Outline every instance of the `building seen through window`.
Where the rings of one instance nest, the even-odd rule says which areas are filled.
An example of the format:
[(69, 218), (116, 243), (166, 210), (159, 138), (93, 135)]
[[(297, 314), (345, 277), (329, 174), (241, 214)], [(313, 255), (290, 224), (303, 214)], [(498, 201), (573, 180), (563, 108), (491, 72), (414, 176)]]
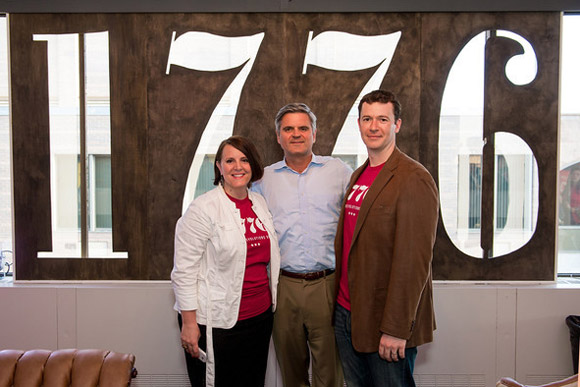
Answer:
[(578, 199), (578, 184), (576, 180), (580, 166), (580, 54), (577, 44), (577, 40), (580, 35), (580, 15), (565, 15), (563, 19), (562, 53), (561, 97), (560, 136), (559, 214), (558, 241), (558, 273), (562, 275), (573, 274), (577, 276), (580, 272), (580, 223), (576, 223), (571, 213), (579, 214), (576, 208), (579, 204)]

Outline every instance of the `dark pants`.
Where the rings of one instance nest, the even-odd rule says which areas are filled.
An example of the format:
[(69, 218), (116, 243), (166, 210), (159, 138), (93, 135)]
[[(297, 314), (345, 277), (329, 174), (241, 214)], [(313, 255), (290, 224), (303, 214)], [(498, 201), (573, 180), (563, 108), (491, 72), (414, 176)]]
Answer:
[(335, 331), (340, 359), (342, 363), (345, 380), (348, 387), (415, 387), (413, 376), (412, 377), (417, 350), (416, 347), (405, 349), (405, 358), (395, 362), (388, 362), (380, 357), (378, 352), (368, 353), (362, 353), (355, 350), (352, 344), (351, 327), (351, 312), (337, 304), (335, 312)]
[[(264, 386), (270, 340), (271, 336), (273, 320), (273, 314), (270, 307), (266, 312), (249, 319), (239, 321), (230, 329), (212, 328), (215, 364), (215, 387), (228, 387), (232, 386), (249, 387)], [(205, 387), (205, 364), (185, 352), (187, 369), (191, 385), (195, 387)], [(206, 352), (206, 326), (199, 325), (201, 335), (198, 346)], [(182, 323), (180, 314), (178, 314), (178, 321), (181, 330)]]

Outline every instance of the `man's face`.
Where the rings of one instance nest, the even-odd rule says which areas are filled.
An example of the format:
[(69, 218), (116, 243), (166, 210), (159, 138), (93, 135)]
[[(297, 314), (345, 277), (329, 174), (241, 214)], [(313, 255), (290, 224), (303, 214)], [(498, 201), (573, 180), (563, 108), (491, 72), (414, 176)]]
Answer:
[(394, 146), (396, 133), (398, 133), (401, 125), (401, 119), (395, 120), (394, 115), (394, 111), (392, 103), (380, 103), (376, 102), (371, 104), (363, 103), (360, 116), (358, 123), (362, 139), (366, 146), (369, 152), (379, 153)]
[(283, 116), (280, 122), (280, 132), (277, 136), (277, 140), (284, 151), (285, 157), (300, 156), (309, 156), (312, 152), (312, 147), (315, 141), (316, 137), (311, 125), (309, 117), (306, 113), (297, 112), (299, 113), (288, 113)]

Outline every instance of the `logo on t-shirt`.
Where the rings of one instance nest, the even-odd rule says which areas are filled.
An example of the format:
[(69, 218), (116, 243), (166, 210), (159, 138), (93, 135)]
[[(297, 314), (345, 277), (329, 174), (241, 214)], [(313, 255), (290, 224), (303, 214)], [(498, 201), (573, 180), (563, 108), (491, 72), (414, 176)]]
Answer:
[(261, 221), (257, 218), (251, 217), (241, 218), (242, 227), (244, 227), (246, 231), (246, 240), (249, 247), (255, 247), (260, 246), (262, 241), (269, 239), (264, 226)]
[[(249, 217), (245, 218), (241, 218), (242, 227), (246, 228), (246, 230), (250, 231), (250, 232), (255, 234), (257, 232), (256, 227), (262, 231), (266, 231), (265, 227), (264, 226), (261, 221), (257, 218)], [(246, 222), (248, 223), (246, 226)]]
[(356, 216), (360, 209), (360, 205), (362, 201), (365, 197), (370, 187), (366, 185), (361, 185), (355, 184), (347, 198), (347, 202), (345, 206), (348, 216)]

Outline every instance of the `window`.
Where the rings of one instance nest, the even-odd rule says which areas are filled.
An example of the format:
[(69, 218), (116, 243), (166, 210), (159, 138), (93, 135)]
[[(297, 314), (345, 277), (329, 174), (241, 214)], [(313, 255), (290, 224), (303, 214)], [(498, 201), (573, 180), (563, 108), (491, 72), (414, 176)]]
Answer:
[(199, 173), (199, 177), (197, 180), (195, 192), (195, 197), (196, 197), (210, 190), (215, 187), (213, 184), (215, 175), (214, 174), (214, 170), (215, 154), (205, 154)]
[(482, 171), (481, 162), (481, 155), (469, 155), (469, 187), (468, 191), (469, 195), (468, 218), (468, 229), (481, 229), (481, 169)]
[[(33, 44), (46, 47), (49, 64), (51, 149), (52, 231), (56, 242), (52, 251), (43, 253), (51, 257), (112, 257), (112, 184), (114, 177), (111, 168), (120, 153), (116, 150), (111, 160), (108, 65), (107, 20), (96, 22), (89, 30), (103, 32), (81, 34), (35, 35)], [(461, 96), (448, 86), (439, 124), (447, 133), (440, 138), (439, 148), (454, 152), (443, 152), (438, 166), (442, 203), (442, 213), (457, 245), (471, 256), (481, 258), (480, 233), (485, 209), (481, 207), (485, 176), (492, 176), (495, 188), (492, 213), (494, 246), (491, 255), (495, 257), (521, 247), (535, 231), (538, 206), (537, 166), (529, 145), (506, 133), (495, 135), (496, 152), (488, 158), (484, 156), (481, 132), (483, 97), (481, 89), (466, 82), (483, 83), (483, 71), (472, 71), (467, 78), (460, 78)], [(184, 207), (197, 195), (213, 187), (213, 156), (219, 142), (231, 134), (243, 88), (261, 48), (265, 43), (264, 34), (238, 37), (186, 32), (182, 29), (179, 36), (172, 39), (168, 58), (163, 57), (160, 74), (179, 75), (176, 65), (199, 72), (229, 72), (233, 78), (220, 98), (204, 131), (195, 155), (184, 155), (191, 167), (183, 201)], [(362, 36), (330, 31), (308, 35), (303, 61), (297, 65), (305, 77), (314, 74), (313, 66), (336, 72), (365, 70), (368, 76), (357, 90), (361, 94), (378, 87), (389, 73), (390, 62), (400, 48), (400, 34)], [(572, 37), (580, 35), (578, 16), (564, 16), (562, 56), (562, 98), (560, 172), (561, 202), (572, 201), (573, 196), (565, 191), (575, 166), (580, 162), (580, 135), (579, 86), (576, 75), (580, 65)], [(12, 243), (9, 176), (8, 86), (5, 19), (1, 19), (0, 94), (0, 181), (5, 183), (0, 185), (0, 240), (2, 250), (10, 250)], [(358, 100), (353, 96), (348, 103), (355, 101), (346, 117), (332, 153), (356, 167), (366, 159), (366, 150), (361, 143), (356, 122)], [(560, 246), (559, 273), (579, 273), (578, 225), (572, 224), (561, 204), (559, 218)], [(481, 48), (487, 38), (484, 34), (473, 39), (457, 61), (465, 60), (471, 71), (480, 69)], [(167, 256), (164, 243), (158, 243), (164, 253), (150, 266), (155, 278), (163, 278), (165, 263), (156, 265)], [(525, 84), (527, 71), (517, 71), (512, 82)], [(528, 52), (531, 47), (508, 31), (497, 31), (512, 39), (521, 41)], [(134, 74), (144, 77), (150, 69), (135, 68)], [(135, 124), (139, 131), (148, 123), (142, 120)], [(485, 160), (493, 160), (491, 171), (485, 167)], [(386, 49), (363, 51), (376, 45)], [(142, 59), (132, 58), (135, 65)], [(123, 230), (123, 238), (131, 232)], [(138, 247), (148, 244), (140, 240)], [(123, 68), (123, 77), (130, 72)], [(48, 238), (43, 236), (42, 247)], [(146, 173), (137, 174), (141, 179)]]
[[(485, 44), (491, 32), (482, 32), (471, 40), (462, 50), (451, 69), (444, 93), (440, 121), (439, 154), (439, 174), (441, 201), (441, 212), (446, 230), (455, 246), (467, 255), (478, 258), (493, 258), (515, 251), (530, 240), (535, 230), (538, 208), (538, 181), (536, 161), (529, 146), (519, 137), (510, 133), (496, 132), (491, 139), (484, 139), (483, 130), (483, 69)], [(494, 191), (493, 200), (493, 231), (489, 250), (485, 249), (482, 220), (482, 202), (487, 199), (481, 194), (484, 190), (484, 143), (492, 141), (495, 148), (493, 178)], [(535, 60), (523, 62), (517, 72), (507, 66), (507, 75), (516, 74), (509, 80), (515, 84), (525, 84), (532, 80), (536, 71)], [(526, 48), (528, 55), (533, 55), (533, 50), (529, 43), (519, 36), (508, 31), (495, 31), (499, 35), (515, 39)]]
[(12, 221), (11, 191), (10, 158), (11, 152), (10, 148), (9, 119), (9, 100), (7, 47), (6, 18), (4, 15), (0, 15), (0, 280), (5, 278), (5, 274), (12, 271)]
[(94, 231), (100, 230), (103, 231), (110, 231), (112, 228), (112, 213), (111, 208), (112, 204), (111, 185), (111, 159), (110, 155), (90, 155), (90, 164), (89, 175), (91, 178), (89, 184), (90, 199), (89, 230)]
[(126, 253), (113, 253), (112, 242), (112, 217), (110, 127), (108, 57), (108, 32), (97, 33), (33, 35), (35, 41), (46, 42), (48, 61), (50, 129), (52, 227), (52, 252), (38, 252), (39, 258), (127, 258)]
[(580, 271), (580, 224), (576, 221), (578, 212), (574, 209), (578, 204), (579, 187), (577, 181), (577, 176), (580, 172), (576, 172), (580, 166), (580, 78), (579, 74), (580, 62), (580, 54), (577, 48), (577, 38), (580, 34), (580, 15), (565, 15), (563, 21), (561, 91), (560, 154), (559, 204), (558, 261), (558, 274), (563, 275), (578, 275)]

